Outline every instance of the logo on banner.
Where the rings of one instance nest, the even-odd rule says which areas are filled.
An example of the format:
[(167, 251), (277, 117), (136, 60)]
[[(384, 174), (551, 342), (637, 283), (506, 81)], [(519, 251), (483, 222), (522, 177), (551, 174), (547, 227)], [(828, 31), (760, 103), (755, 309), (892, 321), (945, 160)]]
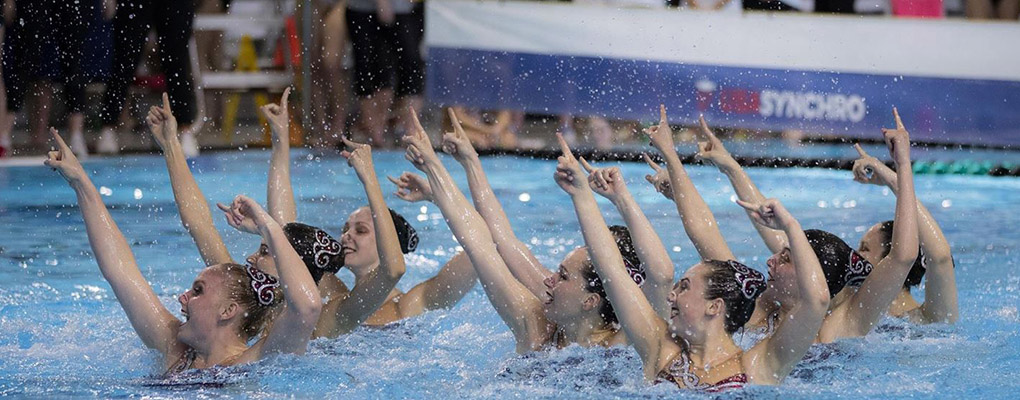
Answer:
[(748, 88), (732, 87), (720, 88), (718, 84), (706, 78), (695, 82), (697, 107), (699, 111), (705, 111), (715, 106), (724, 113), (737, 114), (757, 114), (763, 117), (775, 117), (808, 120), (817, 120), (859, 122), (864, 119), (866, 108), (864, 97), (854, 94), (827, 93), (764, 89), (760, 90)]

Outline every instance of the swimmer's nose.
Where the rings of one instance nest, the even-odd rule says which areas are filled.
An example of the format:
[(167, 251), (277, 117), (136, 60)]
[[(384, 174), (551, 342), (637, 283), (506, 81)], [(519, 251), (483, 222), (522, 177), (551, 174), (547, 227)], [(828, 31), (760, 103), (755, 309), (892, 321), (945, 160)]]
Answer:
[(667, 298), (668, 302), (672, 303), (675, 302), (676, 296), (676, 295), (674, 291), (670, 291), (667, 296)]
[(178, 300), (182, 306), (186, 305), (187, 303), (188, 298), (187, 296), (187, 292), (186, 292), (179, 295)]
[(257, 257), (255, 255), (251, 255), (246, 258), (246, 262), (251, 266), (255, 266), (257, 261)]
[(544, 279), (544, 284), (549, 288), (553, 288), (555, 285), (556, 278), (556, 274), (553, 274)]

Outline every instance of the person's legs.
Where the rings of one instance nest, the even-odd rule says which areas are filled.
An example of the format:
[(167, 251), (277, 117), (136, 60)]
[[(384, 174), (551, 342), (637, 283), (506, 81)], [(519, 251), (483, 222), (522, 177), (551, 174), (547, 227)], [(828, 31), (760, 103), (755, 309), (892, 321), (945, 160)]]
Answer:
[(190, 128), (196, 116), (196, 102), (189, 50), (189, 46), (195, 13), (195, 0), (158, 0), (157, 13), (162, 17), (153, 19), (158, 38), (160, 62), (167, 84), (167, 90), (171, 103), (171, 107), (180, 127), (182, 149), (187, 157), (198, 156), (198, 145)]
[(124, 107), (128, 87), (133, 81), (148, 31), (153, 9), (152, 0), (120, 0), (118, 4), (113, 23), (113, 48), (112, 67), (108, 78), (102, 103), (102, 131), (97, 150), (101, 153), (115, 153), (119, 150), (115, 130)]
[(321, 33), (322, 59), (322, 80), (330, 84), (323, 85), (325, 98), (324, 122), (325, 128), (321, 135), (313, 137), (312, 146), (320, 148), (335, 148), (346, 127), (346, 121), (349, 113), (350, 77), (343, 65), (348, 39), (345, 9), (341, 4), (330, 9), (326, 15), (323, 29)]
[(420, 113), (424, 103), (422, 95), (424, 91), (424, 62), (420, 52), (424, 28), (424, 12), (423, 7), (415, 7), (414, 12), (407, 14), (397, 14), (394, 38), (396, 44), (394, 53), (395, 67), (397, 82), (396, 96), (399, 102), (395, 110), (395, 115), (398, 121), (398, 127), (406, 132), (413, 130), (413, 123), (408, 117), (407, 108), (413, 108), (416, 113)]
[(84, 93), (88, 80), (83, 66), (84, 62), (84, 45), (88, 30), (89, 22), (94, 19), (93, 3), (87, 1), (67, 2), (59, 0), (51, 0), (53, 5), (50, 10), (56, 24), (50, 27), (50, 32), (55, 36), (58, 49), (58, 58), (60, 62), (65, 104), (69, 113), (68, 126), (71, 136), (72, 149), (80, 159), (87, 158), (87, 149), (84, 138)]
[(389, 146), (384, 137), (385, 129), (393, 97), (392, 85), (390, 81), (392, 76), (391, 65), (389, 61), (387, 38), (392, 29), (378, 23), (374, 14), (358, 12), (348, 9), (347, 14), (348, 31), (351, 38), (355, 61), (354, 91), (359, 96), (359, 111), (358, 124), (368, 135), (372, 143), (377, 147), (385, 147)]

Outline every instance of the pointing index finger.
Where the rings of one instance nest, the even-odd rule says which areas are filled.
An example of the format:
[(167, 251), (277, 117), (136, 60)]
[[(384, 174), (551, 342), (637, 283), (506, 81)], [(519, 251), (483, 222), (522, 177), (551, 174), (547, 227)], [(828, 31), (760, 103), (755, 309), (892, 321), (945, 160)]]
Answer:
[(424, 134), (425, 131), (418, 118), (417, 112), (415, 110), (412, 106), (408, 106), (408, 111), (414, 123), (415, 128), (419, 134)]
[(666, 111), (664, 104), (660, 104), (660, 124), (664, 124), (668, 123)]
[(868, 155), (860, 145), (859, 143), (855, 144), (854, 143), (854, 148), (858, 153), (860, 157), (868, 157)]
[(896, 125), (897, 130), (906, 130), (898, 113), (897, 107), (893, 107), (893, 112)]
[(168, 113), (172, 113), (171, 108), (170, 102), (168, 94), (164, 92), (162, 97), (164, 110)]
[(69, 154), (72, 152), (68, 146), (64, 141), (55, 128), (51, 127), (50, 132), (54, 138), (57, 143), (58, 147), (62, 154)]
[(758, 211), (759, 207), (755, 204), (741, 200), (737, 199), (736, 203), (743, 208), (749, 211)]
[(557, 132), (556, 134), (559, 145), (564, 156), (574, 160), (574, 156), (571, 151), (568, 145), (563, 136), (561, 132)]
[(582, 158), (579, 158), (580, 163), (585, 170), (590, 174), (591, 173), (596, 169), (588, 163), (583, 156)]
[(657, 172), (661, 171), (661, 167), (655, 162), (651, 158), (647, 153), (642, 153), (643, 158), (648, 165), (654, 170)]
[(290, 94), (291, 88), (288, 86), (284, 91), (282, 95), (280, 107), (285, 111), (287, 110), (288, 104), (288, 99)]
[(702, 113), (699, 117), (699, 121), (701, 129), (701, 134), (705, 136), (709, 140), (714, 142), (718, 140), (714, 134), (709, 127)]

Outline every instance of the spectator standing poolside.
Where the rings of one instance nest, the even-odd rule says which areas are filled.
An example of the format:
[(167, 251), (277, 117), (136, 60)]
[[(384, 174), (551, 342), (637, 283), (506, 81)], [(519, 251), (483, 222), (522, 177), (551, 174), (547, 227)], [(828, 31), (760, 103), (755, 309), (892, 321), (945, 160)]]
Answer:
[[(423, 105), (422, 95), (424, 88), (424, 63), (420, 51), (424, 28), (424, 8), (422, 3), (413, 3), (408, 0), (347, 0), (347, 25), (353, 48), (355, 65), (354, 78), (354, 92), (358, 96), (360, 113), (357, 122), (361, 129), (369, 136), (374, 148), (390, 147), (401, 132), (387, 140), (385, 135), (390, 118), (397, 120), (397, 130), (405, 132), (412, 131), (411, 122), (402, 118), (408, 106), (419, 111)], [(392, 110), (402, 110), (396, 114)]]
[(34, 76), (40, 69), (43, 44), (49, 39), (57, 48), (57, 57), (60, 65), (65, 101), (70, 112), (69, 123), (72, 150), (81, 159), (87, 158), (88, 152), (83, 133), (85, 100), (84, 90), (88, 80), (83, 67), (84, 44), (88, 30), (89, 22), (93, 20), (97, 2), (93, 0), (68, 1), (60, 0), (14, 0), (4, 11), (5, 26), (7, 30), (4, 45), (3, 65), (7, 112), (0, 123), (0, 156), (6, 156), (12, 146), (11, 135), (16, 115), (21, 109)]
[(117, 122), (125, 103), (128, 86), (133, 81), (149, 31), (154, 28), (157, 34), (158, 52), (174, 114), (182, 128), (181, 142), (186, 155), (192, 157), (198, 154), (198, 145), (190, 128), (196, 116), (196, 100), (188, 46), (191, 38), (197, 0), (119, 0), (114, 18), (113, 49), (113, 65), (103, 100), (102, 123), (103, 127), (97, 149), (99, 153), (114, 154), (119, 152), (116, 128)]

